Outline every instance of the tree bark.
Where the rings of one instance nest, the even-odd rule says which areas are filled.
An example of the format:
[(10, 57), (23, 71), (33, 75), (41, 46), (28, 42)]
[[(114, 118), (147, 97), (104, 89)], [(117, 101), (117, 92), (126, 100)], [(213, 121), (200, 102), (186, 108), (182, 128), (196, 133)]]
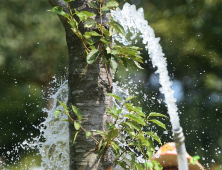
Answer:
[[(60, 16), (59, 17), (62, 22), (66, 32), (66, 38), (68, 50), (69, 58), (69, 73), (68, 82), (69, 88), (69, 95), (68, 104), (69, 108), (73, 105), (77, 107), (82, 111), (83, 117), (82, 122), (82, 126), (87, 130), (92, 131), (98, 141), (100, 138), (98, 134), (96, 134), (95, 130), (106, 130), (106, 121), (112, 122), (112, 118), (108, 115), (107, 116), (105, 105), (111, 108), (112, 104), (112, 98), (104, 93), (110, 92), (108, 80), (105, 67), (100, 58), (94, 63), (90, 65), (86, 63), (84, 56), (84, 48), (80, 40), (72, 31), (66, 19)], [(104, 170), (110, 167), (113, 157), (111, 151), (107, 151), (103, 156), (97, 156), (96, 144), (91, 138), (87, 139), (84, 132), (80, 132), (77, 137), (75, 144), (72, 147), (70, 144), (70, 170)], [(69, 3), (73, 11), (74, 7), (80, 11), (88, 11), (93, 12), (97, 14), (96, 18), (99, 18), (96, 10), (92, 8), (88, 5), (91, 0), (74, 0), (76, 1)], [(66, 4), (61, 0), (49, 0), (49, 3), (53, 6), (61, 6), (65, 12), (69, 13)], [(71, 123), (69, 128), (70, 138), (74, 132), (73, 122)], [(87, 30), (82, 24), (78, 27), (82, 34)], [(110, 69), (109, 70), (109, 76), (112, 77)], [(74, 117), (73, 113), (71, 117)]]

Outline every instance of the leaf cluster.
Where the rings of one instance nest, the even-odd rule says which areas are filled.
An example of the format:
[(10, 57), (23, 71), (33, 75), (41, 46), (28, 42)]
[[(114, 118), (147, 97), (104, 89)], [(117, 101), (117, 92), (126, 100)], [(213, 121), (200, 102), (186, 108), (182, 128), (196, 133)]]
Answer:
[[(111, 67), (115, 73), (121, 63), (126, 69), (128, 66), (142, 68), (139, 63), (143, 63), (143, 59), (140, 55), (141, 48), (133, 46), (128, 46), (112, 45), (111, 37), (115, 34), (121, 34), (126, 36), (125, 30), (119, 23), (115, 21), (111, 18), (111, 21), (107, 23), (103, 23), (102, 19), (102, 15), (107, 14), (105, 13), (110, 13), (110, 10), (115, 10), (120, 4), (114, 0), (110, 0), (106, 3), (100, 0), (91, 1), (89, 5), (97, 10), (97, 14), (93, 13), (86, 11), (78, 11), (77, 9), (71, 10), (69, 3), (74, 0), (64, 0), (67, 4), (70, 13), (64, 12), (62, 7), (57, 6), (50, 10), (49, 11), (53, 12), (66, 18), (68, 23), (69, 23), (72, 30), (80, 39), (82, 43), (85, 48), (85, 56), (87, 64), (93, 64), (101, 55), (102, 62), (106, 64), (110, 64)], [(98, 30), (86, 32), (84, 33), (79, 30), (79, 24), (82, 22), (85, 28), (95, 28)], [(96, 22), (95, 18), (96, 14), (100, 15), (100, 23)], [(108, 24), (110, 29), (107, 30), (104, 26)], [(102, 48), (99, 48), (95, 45), (100, 43)]]
[[(121, 166), (124, 169), (136, 169), (141, 170), (145, 168), (148, 169), (160, 170), (162, 168), (158, 162), (152, 159), (153, 154), (155, 150), (152, 138), (161, 144), (161, 140), (156, 133), (144, 130), (150, 123), (154, 123), (159, 126), (166, 130), (166, 128), (164, 124), (158, 120), (152, 118), (159, 117), (167, 117), (164, 115), (159, 113), (151, 112), (148, 116), (143, 112), (141, 107), (136, 106), (132, 105), (129, 101), (136, 97), (132, 96), (127, 97), (125, 101), (123, 102), (120, 97), (116, 95), (111, 93), (106, 94), (113, 97), (121, 103), (121, 108), (118, 109), (115, 105), (113, 108), (106, 107), (108, 112), (114, 119), (114, 123), (106, 122), (107, 127), (108, 131), (107, 132), (99, 130), (96, 131), (103, 137), (98, 141), (92, 136), (92, 132), (84, 129), (81, 124), (82, 116), (81, 110), (74, 106), (72, 106), (72, 110), (77, 116), (78, 120), (75, 120), (70, 117), (67, 106), (63, 103), (59, 102), (63, 107), (65, 109), (65, 113), (69, 116), (71, 122), (73, 123), (76, 130), (72, 136), (71, 144), (74, 144), (77, 136), (80, 131), (84, 131), (87, 138), (91, 137), (97, 144), (96, 149), (98, 152), (98, 154), (103, 154), (107, 148), (111, 147), (116, 157), (115, 161), (113, 162), (113, 166), (117, 164)], [(133, 153), (133, 148), (136, 148), (143, 156), (147, 163), (142, 164), (136, 161), (136, 156), (134, 152)], [(127, 140), (127, 146), (123, 148), (120, 144), (118, 139), (124, 131), (124, 136), (129, 136), (123, 140)], [(131, 159), (125, 158), (125, 154), (131, 155)], [(122, 114), (124, 109), (128, 110), (128, 114)], [(58, 110), (54, 112), (56, 117), (60, 113)], [(126, 121), (118, 121), (119, 119), (123, 120), (124, 117)], [(67, 119), (62, 121), (68, 121)]]

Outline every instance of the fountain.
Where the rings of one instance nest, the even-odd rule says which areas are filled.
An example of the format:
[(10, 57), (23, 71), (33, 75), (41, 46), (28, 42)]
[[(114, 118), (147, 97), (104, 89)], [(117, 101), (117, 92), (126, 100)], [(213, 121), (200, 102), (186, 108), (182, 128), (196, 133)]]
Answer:
[[(178, 152), (179, 170), (188, 170), (186, 155), (186, 151), (184, 141), (184, 137), (180, 126), (179, 119), (177, 111), (176, 101), (173, 96), (173, 91), (171, 88), (172, 83), (170, 82), (167, 69), (166, 68), (167, 64), (163, 54), (162, 49), (159, 43), (160, 38), (156, 38), (153, 30), (144, 19), (143, 9), (136, 10), (136, 8), (134, 5), (130, 5), (126, 3), (123, 8), (123, 10), (117, 9), (116, 11), (112, 11), (111, 14), (115, 21), (119, 22), (124, 28), (126, 32), (132, 33), (131, 40), (135, 39), (138, 33), (141, 33), (140, 38), (143, 38), (143, 43), (147, 45), (145, 47), (148, 52), (153, 64), (157, 69), (156, 73), (159, 74), (159, 81), (162, 86), (160, 90), (165, 96), (165, 102), (167, 106), (168, 110), (168, 114), (170, 115), (170, 120), (172, 124), (174, 136)], [(45, 109), (44, 111), (48, 113), (48, 116), (44, 122), (39, 126), (40, 128), (41, 135), (45, 138), (45, 142), (39, 142), (39, 137), (33, 139), (35, 142), (30, 145), (25, 140), (21, 146), (28, 145), (36, 148), (37, 144), (40, 149), (40, 153), (42, 157), (42, 166), (46, 169), (68, 169), (69, 165), (69, 136), (68, 123), (59, 119), (67, 119), (67, 116), (64, 114), (60, 114), (55, 120), (54, 113), (56, 109), (63, 109), (59, 104), (58, 106), (57, 100), (63, 101), (67, 101), (68, 96), (68, 85), (66, 80), (54, 95), (50, 96), (53, 98), (52, 105), (52, 109)], [(126, 38), (120, 34), (112, 37), (125, 45), (131, 44), (131, 41), (126, 40)]]
[[(143, 42), (146, 46), (145, 47), (152, 61), (153, 67), (156, 67), (157, 69), (156, 73), (159, 74), (159, 82), (161, 85), (160, 92), (164, 94), (165, 98), (165, 102), (167, 106), (168, 110), (168, 114), (170, 115), (170, 119), (172, 126), (175, 141), (178, 154), (178, 162), (180, 170), (188, 170), (188, 165), (186, 155), (186, 150), (184, 140), (185, 139), (180, 126), (177, 106), (176, 105), (176, 101), (173, 96), (174, 92), (171, 88), (172, 83), (170, 82), (166, 66), (167, 66), (166, 60), (162, 51), (162, 48), (159, 43), (160, 38), (156, 38), (153, 29), (148, 25), (148, 21), (144, 20), (144, 15), (142, 7), (136, 11), (135, 5), (131, 5), (126, 3), (121, 10), (117, 9), (116, 11), (112, 11), (111, 14), (115, 21), (119, 22), (124, 28), (127, 34), (128, 30), (132, 33), (131, 40), (135, 39), (138, 33), (142, 33), (141, 34), (140, 38), (143, 38)], [(126, 40), (126, 39), (122, 34), (114, 36), (114, 39), (126, 45), (131, 44), (131, 42)]]

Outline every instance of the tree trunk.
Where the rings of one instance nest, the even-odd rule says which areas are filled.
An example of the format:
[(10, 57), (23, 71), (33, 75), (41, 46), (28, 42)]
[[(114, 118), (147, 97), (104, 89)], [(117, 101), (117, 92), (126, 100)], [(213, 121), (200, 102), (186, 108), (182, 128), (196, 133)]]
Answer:
[[(64, 26), (66, 33), (66, 38), (68, 50), (69, 58), (69, 76), (68, 80), (69, 88), (69, 96), (68, 105), (70, 108), (72, 104), (77, 107), (82, 111), (83, 117), (82, 122), (82, 126), (87, 130), (92, 131), (98, 141), (101, 138), (96, 134), (95, 130), (105, 130), (107, 121), (112, 121), (111, 117), (106, 114), (106, 110), (105, 105), (111, 108), (112, 104), (112, 98), (104, 94), (111, 91), (109, 87), (108, 80), (105, 67), (100, 58), (94, 63), (90, 65), (86, 63), (84, 56), (84, 48), (79, 38), (71, 31), (70, 27), (65, 18), (59, 16)], [(104, 170), (110, 167), (112, 160), (112, 153), (111, 151), (102, 156), (97, 156), (96, 144), (91, 138), (87, 139), (84, 132), (80, 132), (77, 137), (75, 144), (72, 147), (70, 144), (70, 170)], [(72, 9), (76, 8), (80, 11), (88, 11), (96, 13), (98, 17), (98, 15), (96, 10), (92, 8), (88, 5), (91, 0), (76, 0), (70, 3)], [(67, 5), (61, 0), (49, 0), (49, 3), (53, 6), (59, 6), (63, 7), (63, 10), (68, 13)], [(73, 123), (71, 123), (69, 128), (70, 134), (70, 139), (74, 131)], [(87, 30), (81, 24), (79, 29), (82, 34)], [(110, 69), (109, 71), (109, 76), (112, 77)], [(71, 117), (74, 117), (73, 113)]]

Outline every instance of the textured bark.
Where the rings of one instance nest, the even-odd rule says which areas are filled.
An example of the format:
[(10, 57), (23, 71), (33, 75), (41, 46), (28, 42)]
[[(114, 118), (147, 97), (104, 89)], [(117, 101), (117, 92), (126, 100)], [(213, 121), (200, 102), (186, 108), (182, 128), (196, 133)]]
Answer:
[[(69, 97), (68, 104), (69, 108), (72, 105), (76, 106), (82, 111), (83, 115), (83, 121), (82, 126), (87, 130), (91, 130), (99, 141), (99, 136), (94, 130), (105, 130), (106, 125), (106, 121), (111, 121), (111, 117), (106, 114), (106, 110), (105, 106), (112, 106), (112, 98), (104, 94), (109, 92), (109, 86), (105, 68), (100, 59), (94, 63), (90, 65), (86, 63), (84, 56), (84, 48), (80, 40), (71, 30), (65, 18), (59, 16), (64, 26), (66, 33), (66, 38), (69, 56)], [(113, 157), (111, 151), (107, 151), (105, 155), (101, 156), (97, 156), (97, 152), (95, 149), (96, 145), (94, 141), (90, 138), (86, 140), (85, 133), (80, 132), (77, 137), (76, 143), (72, 146), (70, 146), (70, 170), (104, 170), (110, 167)], [(70, 4), (72, 9), (76, 8), (80, 11), (88, 11), (96, 13), (96, 10), (92, 8), (88, 5), (91, 0), (76, 0)], [(65, 3), (61, 0), (48, 0), (52, 6), (59, 6), (63, 7), (64, 11), (68, 13), (68, 10)], [(70, 138), (74, 131), (73, 124), (70, 124)], [(83, 33), (87, 30), (81, 25), (79, 30)], [(96, 19), (99, 19), (98, 14)], [(109, 70), (110, 77), (112, 77), (110, 72)]]

